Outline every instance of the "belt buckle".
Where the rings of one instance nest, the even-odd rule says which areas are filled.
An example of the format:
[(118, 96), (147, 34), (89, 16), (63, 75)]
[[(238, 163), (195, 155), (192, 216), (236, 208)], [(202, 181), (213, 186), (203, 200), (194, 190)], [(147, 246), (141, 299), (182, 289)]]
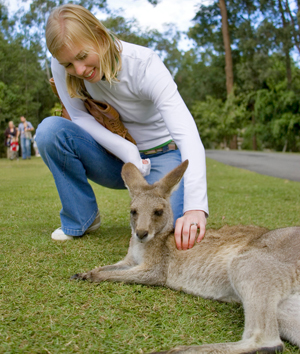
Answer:
[(177, 150), (178, 148), (174, 141), (172, 141), (172, 142), (168, 144), (168, 151), (171, 150)]

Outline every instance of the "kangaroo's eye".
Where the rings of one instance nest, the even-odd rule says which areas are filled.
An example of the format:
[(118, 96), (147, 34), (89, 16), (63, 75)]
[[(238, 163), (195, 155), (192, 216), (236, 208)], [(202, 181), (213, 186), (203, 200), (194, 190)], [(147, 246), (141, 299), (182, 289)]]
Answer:
[(133, 216), (137, 215), (137, 211), (134, 209), (133, 208), (130, 212), (132, 216)]
[(156, 210), (154, 212), (155, 216), (162, 216), (163, 214), (163, 210), (161, 209)]

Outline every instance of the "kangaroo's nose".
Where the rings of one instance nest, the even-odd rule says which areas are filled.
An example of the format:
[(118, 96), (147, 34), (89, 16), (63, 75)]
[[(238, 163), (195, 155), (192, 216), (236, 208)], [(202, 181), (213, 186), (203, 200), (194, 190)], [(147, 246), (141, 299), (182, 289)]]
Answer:
[(148, 231), (144, 230), (137, 230), (136, 233), (137, 237), (142, 240), (146, 238), (148, 235)]

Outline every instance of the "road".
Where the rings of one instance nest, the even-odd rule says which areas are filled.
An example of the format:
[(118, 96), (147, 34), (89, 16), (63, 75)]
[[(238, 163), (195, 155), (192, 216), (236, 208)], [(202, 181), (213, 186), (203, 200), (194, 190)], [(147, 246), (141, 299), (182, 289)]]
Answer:
[(260, 152), (231, 150), (206, 150), (206, 157), (216, 160), (225, 164), (253, 171), (265, 175), (296, 181), (300, 181), (300, 154), (286, 153)]

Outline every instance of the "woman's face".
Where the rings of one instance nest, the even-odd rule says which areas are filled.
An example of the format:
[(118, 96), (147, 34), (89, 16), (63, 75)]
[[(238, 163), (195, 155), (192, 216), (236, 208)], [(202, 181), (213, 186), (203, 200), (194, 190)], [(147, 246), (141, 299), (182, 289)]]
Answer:
[(97, 50), (89, 47), (86, 50), (86, 46), (77, 44), (70, 48), (66, 47), (62, 48), (59, 53), (56, 57), (60, 64), (64, 66), (69, 75), (75, 76), (81, 79), (89, 81), (93, 83), (100, 81), (102, 79), (103, 75), (100, 65), (99, 55), (96, 54)]

